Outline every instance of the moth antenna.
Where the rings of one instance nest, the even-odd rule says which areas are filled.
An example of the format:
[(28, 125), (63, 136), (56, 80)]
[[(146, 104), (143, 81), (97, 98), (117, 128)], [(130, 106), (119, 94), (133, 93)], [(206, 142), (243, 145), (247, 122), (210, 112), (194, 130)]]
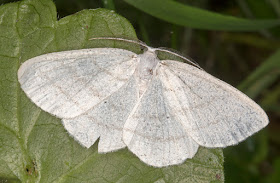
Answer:
[(172, 54), (184, 60), (202, 70), (203, 70), (199, 65), (190, 59), (187, 58), (175, 52), (168, 50), (160, 48), (153, 48), (147, 45), (143, 42), (139, 40), (132, 40), (123, 38), (109, 37), (99, 37), (95, 38), (88, 39), (90, 40), (116, 40), (128, 42), (137, 44), (146, 48), (149, 50), (154, 51), (158, 51), (156, 50)]
[(107, 37), (99, 37), (95, 38), (88, 39), (90, 40), (116, 40), (128, 42), (137, 44), (146, 48), (149, 49), (150, 47), (143, 42), (139, 40), (132, 40), (123, 38)]
[(158, 48), (154, 48), (155, 50), (164, 52), (172, 54), (186, 61), (190, 64), (195, 66), (200, 69), (203, 70), (196, 62), (191, 59), (185, 57), (173, 51), (171, 51), (166, 49)]

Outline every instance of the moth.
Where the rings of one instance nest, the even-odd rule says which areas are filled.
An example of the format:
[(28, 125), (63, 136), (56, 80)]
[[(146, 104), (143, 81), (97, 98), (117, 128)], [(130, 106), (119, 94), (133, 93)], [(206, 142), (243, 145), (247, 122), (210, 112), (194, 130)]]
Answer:
[(64, 126), (71, 136), (82, 145), (89, 148), (99, 137), (98, 152), (105, 153), (118, 150), (126, 147), (144, 162), (149, 165), (156, 167), (161, 167), (183, 163), (186, 159), (191, 158), (196, 154), (199, 146), (214, 148), (235, 145), (265, 127), (269, 122), (267, 115), (256, 103), (244, 94), (230, 85), (210, 75), (194, 63), (187, 59), (190, 64), (172, 60), (160, 60), (157, 56), (158, 50), (178, 55), (167, 50), (150, 47), (141, 42), (119, 38), (94, 38), (98, 39), (111, 39), (136, 43), (147, 48), (141, 55), (124, 49), (114, 48), (98, 48), (74, 50), (51, 53), (32, 58), (23, 63), (18, 70), (18, 79), (22, 89), (31, 100), (43, 110), (61, 119)]

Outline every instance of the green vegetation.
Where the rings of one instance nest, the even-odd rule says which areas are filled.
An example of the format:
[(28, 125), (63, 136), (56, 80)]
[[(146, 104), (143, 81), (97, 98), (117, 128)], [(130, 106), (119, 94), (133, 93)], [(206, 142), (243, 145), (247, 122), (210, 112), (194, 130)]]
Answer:
[[(83, 0), (28, 0), (18, 1), (0, 0), (0, 59), (0, 182), (136, 182), (142, 183), (149, 182), (222, 182), (233, 183), (237, 182), (276, 183), (280, 182), (280, 127), (279, 123), (280, 115), (280, 48), (280, 2), (276, 0), (239, 0), (235, 1), (215, 0), (105, 0), (101, 1)], [(198, 153), (192, 160), (187, 160), (184, 164), (160, 169), (147, 166), (126, 149), (112, 153), (104, 154), (97, 154), (97, 144), (87, 150), (75, 142), (67, 133), (58, 119), (40, 110), (25, 96), (17, 81), (17, 70), (20, 64), (32, 57), (46, 53), (57, 51), (95, 47), (115, 47), (129, 49), (136, 49), (123, 43), (108, 41), (88, 41), (91, 37), (112, 36), (133, 39), (139, 39), (154, 47), (167, 47), (175, 49), (193, 58), (200, 66), (213, 75), (237, 87), (261, 105), (267, 113), (270, 119), (270, 123), (267, 128), (236, 146), (226, 148), (225, 150), (200, 148)], [(88, 10), (97, 8), (107, 9)]]

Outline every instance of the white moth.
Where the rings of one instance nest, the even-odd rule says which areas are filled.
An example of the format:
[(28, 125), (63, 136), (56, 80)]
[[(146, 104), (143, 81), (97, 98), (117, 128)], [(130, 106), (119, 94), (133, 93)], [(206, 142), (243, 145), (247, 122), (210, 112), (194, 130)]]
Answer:
[[(28, 60), (22, 64), (18, 71), (18, 79), (24, 92), (35, 104), (45, 111), (62, 119), (62, 123), (69, 133), (82, 145), (89, 148), (99, 137), (98, 152), (103, 153), (114, 151), (126, 147), (148, 165), (159, 167), (183, 163), (186, 159), (191, 158), (196, 154), (199, 146), (213, 148), (230, 146), (238, 143), (265, 127), (269, 121), (265, 112), (253, 101), (244, 94), (228, 84), (212, 76), (201, 69), (195, 64), (191, 65), (173, 60), (159, 60), (155, 51), (170, 51), (149, 47), (140, 42), (139, 44), (148, 48), (145, 52), (139, 55), (127, 50), (115, 48), (97, 48), (66, 51), (42, 55)], [(131, 42), (136, 42), (119, 38), (95, 38), (99, 39), (113, 39)]]

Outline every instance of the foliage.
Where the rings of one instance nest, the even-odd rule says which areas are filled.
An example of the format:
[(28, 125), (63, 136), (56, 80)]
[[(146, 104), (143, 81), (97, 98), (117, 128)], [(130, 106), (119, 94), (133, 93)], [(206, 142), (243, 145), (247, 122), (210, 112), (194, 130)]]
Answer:
[[(0, 3), (9, 3), (0, 6), (0, 181), (17, 182), (147, 182), (223, 182), (225, 177), (226, 182), (279, 182), (280, 162), (279, 164), (280, 144), (279, 132), (280, 100), (279, 74), (280, 70), (279, 29), (280, 5), (279, 1), (269, 0), (238, 0), (237, 2), (220, 0), (213, 1), (207, 0), (114, 0), (92, 1), (58, 0), (54, 1), (57, 7), (58, 15), (54, 4), (51, 0), (27, 0), (11, 3), (5, 0)], [(66, 50), (107, 46), (134, 49), (124, 44), (113, 42), (98, 42), (88, 41), (90, 37), (112, 36), (136, 39), (135, 30), (139, 39), (154, 47), (160, 46), (171, 47), (191, 56), (195, 60), (208, 72), (236, 86), (255, 100), (267, 111), (270, 119), (269, 127), (239, 145), (225, 149), (225, 176), (223, 172), (223, 156), (220, 149), (212, 149), (200, 148), (196, 157), (179, 166), (173, 166), (161, 169), (148, 167), (133, 155), (125, 149), (117, 152), (105, 154), (97, 154), (97, 144), (87, 150), (75, 142), (66, 132), (58, 119), (42, 111), (32, 104), (20, 89), (17, 79), (17, 70), (20, 64), (29, 58), (45, 53)], [(93, 10), (82, 10), (99, 7), (113, 10), (117, 13), (103, 9)]]

